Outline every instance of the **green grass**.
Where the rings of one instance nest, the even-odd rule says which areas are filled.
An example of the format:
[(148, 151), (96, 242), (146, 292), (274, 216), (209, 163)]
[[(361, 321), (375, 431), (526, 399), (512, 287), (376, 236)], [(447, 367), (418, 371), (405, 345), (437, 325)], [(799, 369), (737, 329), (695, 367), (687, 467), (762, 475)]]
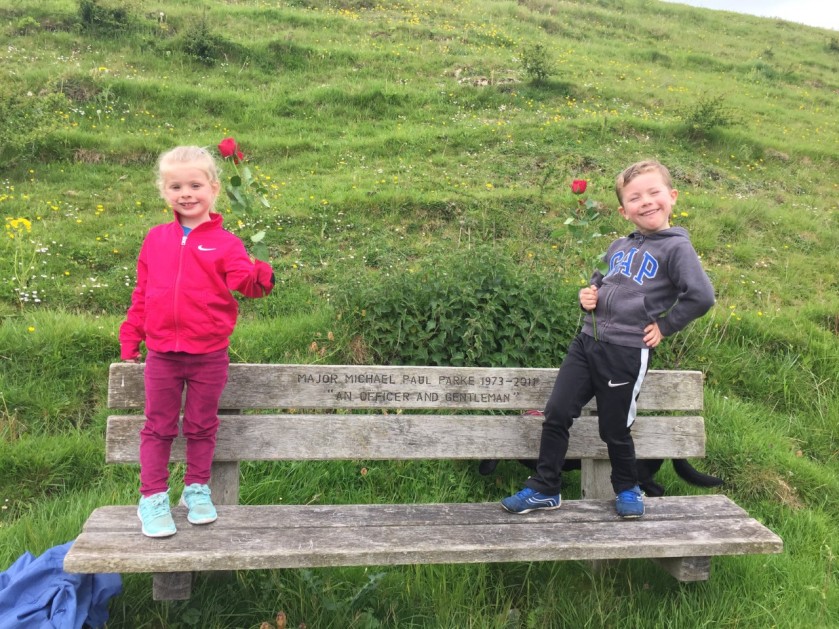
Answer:
[[(377, 315), (376, 332), (387, 341), (389, 304), (410, 303), (411, 292), (429, 301), (472, 293), (446, 281), (474, 251), (496, 251), (500, 270), (521, 284), (521, 294), (571, 295), (593, 256), (629, 227), (615, 212), (613, 177), (633, 160), (655, 156), (670, 167), (680, 192), (674, 221), (688, 229), (717, 290), (718, 304), (710, 314), (661, 346), (654, 366), (699, 369), (706, 373), (707, 458), (696, 465), (725, 479), (723, 491), (784, 538), (781, 556), (719, 558), (708, 583), (678, 584), (645, 562), (622, 562), (597, 575), (581, 563), (442, 566), (239, 573), (226, 579), (201, 578), (189, 603), (153, 603), (148, 575), (126, 576), (126, 592), (111, 604), (112, 627), (257, 627), (284, 609), (292, 626), (327, 627), (839, 627), (839, 482), (839, 260), (839, 103), (839, 60), (833, 32), (784, 22), (641, 0), (500, 0), (369, 2), (352, 0), (98, 1), (106, 9), (131, 9), (85, 22), (77, 0), (23, 0), (0, 10), (0, 165), (0, 210), (8, 227), (0, 237), (0, 569), (28, 550), (36, 553), (73, 538), (93, 507), (135, 501), (138, 470), (103, 464), (106, 366), (118, 358), (117, 328), (129, 303), (138, 248), (148, 228), (170, 217), (153, 184), (156, 155), (180, 143), (214, 146), (228, 134), (237, 138), (268, 190), (272, 209), (240, 217), (225, 211), (226, 225), (244, 237), (264, 228), (279, 288), (270, 299), (242, 303), (242, 316), (231, 346), (234, 361), (360, 363), (377, 354), (358, 317)], [(491, 478), (480, 477), (470, 462), (248, 464), (243, 468), (242, 497), (248, 503), (496, 500), (518, 488), (525, 472), (516, 462), (503, 462)], [(583, 177), (603, 213), (599, 237), (576, 240), (563, 225), (577, 206), (568, 184)], [(533, 45), (544, 45), (552, 73), (537, 85), (528, 82), (521, 55)], [(493, 324), (506, 332), (537, 304), (510, 296)], [(671, 493), (697, 493), (666, 468), (660, 476)], [(561, 302), (570, 322), (555, 331), (558, 345), (572, 330), (576, 304)], [(725, 124), (692, 134), (686, 120), (712, 121), (717, 112)], [(399, 325), (426, 322), (403, 307)], [(474, 344), (451, 351), (487, 359)], [(31, 231), (13, 231), (10, 220), (30, 220)], [(451, 311), (458, 321), (469, 304), (455, 303)], [(571, 474), (566, 497), (575, 498), (577, 478)], [(548, 354), (534, 346), (531, 363)]]

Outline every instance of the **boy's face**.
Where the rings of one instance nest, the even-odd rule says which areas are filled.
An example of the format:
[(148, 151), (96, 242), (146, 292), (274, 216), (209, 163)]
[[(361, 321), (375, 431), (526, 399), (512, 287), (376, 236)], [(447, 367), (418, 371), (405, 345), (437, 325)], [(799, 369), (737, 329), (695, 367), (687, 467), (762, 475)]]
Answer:
[(167, 172), (163, 179), (162, 193), (165, 200), (179, 216), (180, 223), (187, 227), (194, 227), (211, 219), (209, 215), (214, 205), (220, 186), (218, 182), (211, 181), (204, 170), (190, 163), (176, 166)]
[(678, 195), (678, 191), (668, 187), (665, 183), (662, 175), (656, 171), (649, 171), (637, 176), (625, 185), (621, 194), (622, 204), (619, 211), (622, 216), (633, 223), (642, 234), (652, 234), (670, 227), (670, 217)]

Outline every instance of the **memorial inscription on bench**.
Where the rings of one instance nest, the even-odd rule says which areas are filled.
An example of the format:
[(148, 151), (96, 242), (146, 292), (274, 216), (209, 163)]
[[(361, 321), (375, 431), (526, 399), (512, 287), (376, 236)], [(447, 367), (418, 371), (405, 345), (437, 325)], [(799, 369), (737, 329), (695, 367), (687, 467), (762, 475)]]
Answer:
[(405, 367), (352, 367), (330, 366), (321, 369), (301, 366), (289, 371), (291, 395), (306, 400), (329, 398), (335, 406), (359, 405), (366, 406), (412, 405), (417, 408), (447, 406), (456, 407), (479, 407), (483, 405), (494, 407), (518, 408), (535, 400), (544, 400), (552, 385), (553, 378), (546, 378), (543, 370), (516, 369), (496, 371), (491, 375), (481, 369)]
[[(485, 368), (459, 367), (257, 364), (230, 364), (229, 380), (219, 406), (223, 409), (318, 409), (330, 408), (361, 409), (365, 408), (511, 410), (541, 409), (550, 395), (558, 370), (542, 368)], [(639, 411), (674, 410), (702, 410), (702, 378), (699, 372), (653, 371), (647, 376), (639, 398)], [(111, 382), (108, 404), (111, 408), (140, 409), (144, 408), (143, 364), (118, 363), (111, 366)]]

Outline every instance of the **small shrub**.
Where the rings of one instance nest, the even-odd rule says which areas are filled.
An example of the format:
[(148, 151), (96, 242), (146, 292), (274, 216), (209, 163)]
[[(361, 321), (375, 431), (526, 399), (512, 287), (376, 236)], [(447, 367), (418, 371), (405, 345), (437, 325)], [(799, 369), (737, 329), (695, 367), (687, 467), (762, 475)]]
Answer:
[(116, 2), (105, 0), (79, 0), (78, 14), (83, 28), (111, 31), (122, 31), (127, 30), (131, 27), (134, 17), (130, 4), (124, 1)]
[(14, 28), (15, 33), (22, 35), (27, 35), (40, 29), (40, 23), (30, 16), (24, 16), (15, 23)]
[(545, 46), (541, 44), (535, 44), (533, 45), (524, 47), (521, 52), (521, 65), (526, 75), (532, 83), (544, 83), (554, 73), (554, 69)]
[(684, 113), (683, 118), (684, 132), (691, 139), (701, 139), (707, 136), (716, 129), (734, 126), (740, 122), (735, 113), (725, 105), (725, 97), (720, 95), (700, 98), (698, 102)]
[(393, 272), (375, 281), (349, 288), (341, 301), (347, 305), (342, 317), (350, 327), (349, 333), (362, 339), (366, 355), (375, 363), (412, 365), (557, 367), (579, 324), (575, 285), (564, 290), (558, 278), (523, 268), (496, 248), (488, 247), (429, 256), (421, 268)]
[(179, 39), (179, 47), (186, 55), (203, 64), (210, 66), (234, 56), (238, 53), (238, 47), (224, 37), (213, 32), (204, 14), (199, 21), (189, 26)]

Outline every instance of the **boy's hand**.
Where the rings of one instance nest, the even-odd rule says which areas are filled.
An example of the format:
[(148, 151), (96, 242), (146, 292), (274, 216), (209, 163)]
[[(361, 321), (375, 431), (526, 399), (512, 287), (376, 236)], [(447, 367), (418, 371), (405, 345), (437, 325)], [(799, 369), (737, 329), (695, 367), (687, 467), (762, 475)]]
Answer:
[(580, 290), (579, 295), (579, 300), (582, 308), (587, 311), (593, 311), (596, 307), (598, 296), (598, 290), (596, 286), (592, 285), (591, 286)]
[(645, 333), (643, 340), (649, 348), (655, 348), (662, 340), (663, 336), (659, 328), (658, 324), (654, 322), (645, 327), (644, 331)]

